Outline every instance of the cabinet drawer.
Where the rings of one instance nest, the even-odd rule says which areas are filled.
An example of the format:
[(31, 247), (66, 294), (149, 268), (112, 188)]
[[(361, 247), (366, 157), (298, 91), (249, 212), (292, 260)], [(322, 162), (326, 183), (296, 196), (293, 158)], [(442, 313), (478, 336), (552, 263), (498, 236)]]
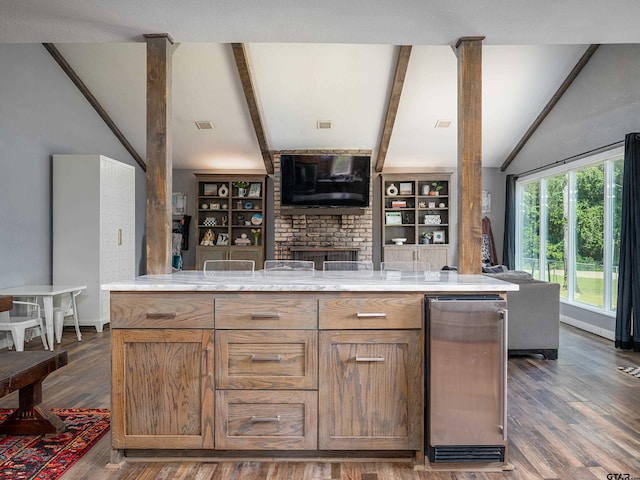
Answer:
[(197, 329), (206, 328), (213, 328), (213, 296), (206, 294), (158, 293), (126, 293), (112, 292), (110, 299), (111, 321), (111, 328), (170, 328), (174, 329), (193, 328)]
[(315, 297), (303, 296), (292, 294), (287, 294), (285, 299), (283, 293), (276, 296), (248, 294), (244, 295), (227, 295), (217, 298), (215, 304), (215, 324), (217, 329), (317, 329), (318, 306)]
[(321, 329), (388, 329), (421, 328), (423, 313), (423, 295), (406, 295), (380, 296), (370, 295), (372, 296), (344, 297), (339, 296), (330, 298), (324, 298), (319, 301), (319, 321)]
[(317, 331), (303, 330), (231, 331), (219, 329), (216, 333), (216, 389), (317, 389)]
[(317, 391), (268, 391), (228, 390), (226, 391), (216, 391), (216, 403), (215, 442), (217, 449), (238, 450), (287, 450), (291, 449), (312, 450), (317, 448)]

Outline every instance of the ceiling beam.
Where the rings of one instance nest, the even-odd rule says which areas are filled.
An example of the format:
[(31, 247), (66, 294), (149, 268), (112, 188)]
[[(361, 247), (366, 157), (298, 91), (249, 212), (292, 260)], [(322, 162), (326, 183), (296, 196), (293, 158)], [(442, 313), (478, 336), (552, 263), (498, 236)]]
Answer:
[(388, 149), (395, 121), (403, 87), (412, 47), (408, 45), (399, 46), (394, 77), (383, 129), (379, 145), (377, 158), (374, 170), (378, 173), (382, 172)]
[(120, 142), (138, 164), (145, 173), (146, 171), (146, 164), (111, 118), (75, 71), (56, 47), (51, 43), (43, 43), (43, 45), (53, 58), (72, 81)]
[(236, 64), (252, 122), (264, 163), (267, 174), (274, 174), (274, 166), (272, 156), (268, 146), (264, 131), (253, 83), (250, 69), (244, 44), (238, 43), (231, 44)]
[(503, 172), (506, 170), (528, 141), (557, 103), (586, 65), (599, 46), (599, 44), (591, 44), (579, 60), (561, 85), (541, 112), (503, 163), (499, 169)]

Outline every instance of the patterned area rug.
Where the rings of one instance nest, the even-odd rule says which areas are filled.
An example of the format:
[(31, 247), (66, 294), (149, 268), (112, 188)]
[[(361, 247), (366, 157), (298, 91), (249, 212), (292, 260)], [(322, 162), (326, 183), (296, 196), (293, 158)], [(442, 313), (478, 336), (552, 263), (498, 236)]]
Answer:
[(619, 370), (625, 373), (627, 373), (639, 378), (640, 378), (640, 367), (630, 366), (628, 367), (618, 367)]
[[(66, 425), (65, 431), (55, 436), (33, 435), (0, 437), (0, 479), (23, 480), (57, 480), (101, 438), (107, 433), (110, 427), (110, 409), (58, 409), (54, 408), (50, 410), (60, 417)], [(0, 409), (0, 422), (8, 417), (14, 409)]]

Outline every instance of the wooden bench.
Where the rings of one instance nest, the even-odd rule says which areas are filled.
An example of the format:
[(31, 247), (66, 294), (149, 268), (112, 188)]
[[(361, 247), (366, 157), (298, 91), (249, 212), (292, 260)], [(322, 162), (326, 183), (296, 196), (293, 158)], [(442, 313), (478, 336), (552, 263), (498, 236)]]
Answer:
[[(28, 351), (24, 352), (10, 351), (0, 352), (0, 398), (14, 391), (19, 390), (19, 407), (0, 426), (0, 434), (15, 435), (26, 435), (59, 433), (64, 430), (65, 426), (61, 419), (42, 406), (42, 382), (50, 373), (67, 364), (67, 351), (61, 351), (52, 352), (46, 351)], [(12, 305), (12, 297), (0, 296), (0, 311), (10, 310)]]

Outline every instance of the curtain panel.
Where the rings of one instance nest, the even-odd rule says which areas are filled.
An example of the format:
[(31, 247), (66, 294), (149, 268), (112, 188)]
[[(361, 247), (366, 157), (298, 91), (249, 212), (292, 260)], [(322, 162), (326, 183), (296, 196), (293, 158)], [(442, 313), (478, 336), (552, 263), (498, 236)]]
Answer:
[(516, 181), (518, 176), (511, 174), (506, 176), (505, 211), (503, 242), (502, 264), (506, 266), (512, 271), (515, 267), (516, 215)]
[(616, 317), (615, 344), (616, 348), (640, 351), (640, 269), (639, 263), (640, 257), (640, 194), (640, 133), (628, 133), (625, 138), (624, 169), (623, 177), (619, 266), (618, 293)]

